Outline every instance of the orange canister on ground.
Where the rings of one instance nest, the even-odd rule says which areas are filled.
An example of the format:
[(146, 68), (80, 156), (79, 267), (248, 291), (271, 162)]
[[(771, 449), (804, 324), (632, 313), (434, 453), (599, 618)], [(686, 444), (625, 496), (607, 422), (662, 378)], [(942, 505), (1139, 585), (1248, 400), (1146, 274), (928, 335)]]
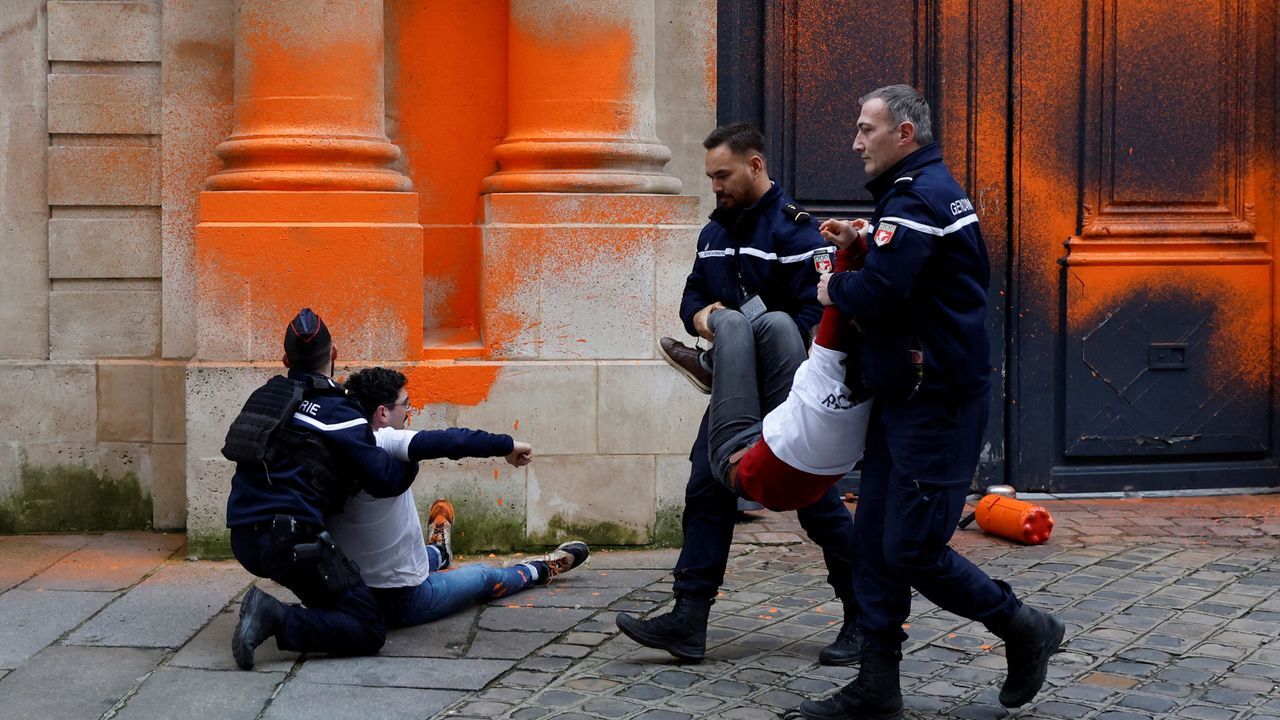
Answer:
[(989, 493), (980, 500), (976, 509), (976, 521), (983, 531), (1023, 543), (1034, 545), (1044, 543), (1049, 539), (1054, 523), (1052, 517), (1046, 508), (1023, 501)]

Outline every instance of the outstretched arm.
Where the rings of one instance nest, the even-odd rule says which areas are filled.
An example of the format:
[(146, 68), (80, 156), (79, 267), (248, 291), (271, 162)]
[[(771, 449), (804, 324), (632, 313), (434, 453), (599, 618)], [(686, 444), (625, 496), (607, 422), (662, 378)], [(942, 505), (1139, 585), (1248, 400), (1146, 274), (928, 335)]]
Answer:
[[(516, 444), (511, 436), (461, 428), (452, 428), (441, 430), (410, 431), (391, 428), (382, 428), (374, 432), (379, 446), (398, 459), (416, 462), (423, 460), (447, 457), (456, 460), (466, 457), (509, 457), (516, 454)], [(531, 460), (532, 451), (529, 447), (528, 454)]]

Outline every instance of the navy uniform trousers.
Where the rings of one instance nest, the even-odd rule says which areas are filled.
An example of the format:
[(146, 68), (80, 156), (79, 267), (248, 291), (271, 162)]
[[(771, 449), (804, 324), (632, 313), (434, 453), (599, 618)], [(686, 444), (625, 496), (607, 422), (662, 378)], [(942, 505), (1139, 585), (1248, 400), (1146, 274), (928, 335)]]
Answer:
[[(673, 587), (676, 593), (701, 598), (714, 598), (723, 582), (737, 513), (737, 496), (713, 477), (709, 457), (709, 415), (705, 412), (690, 457), (692, 468), (686, 491), (682, 525), (684, 541), (674, 572)], [(797, 511), (797, 517), (810, 538), (821, 547), (828, 570), (828, 581), (841, 600), (852, 600), (854, 575), (854, 527), (849, 511), (833, 486), (816, 503)]]
[(248, 527), (238, 527), (231, 530), (232, 551), (236, 559), (252, 574), (278, 582), (293, 592), (305, 606), (287, 605), (283, 624), (276, 636), (280, 650), (300, 652), (320, 652), (336, 655), (366, 655), (376, 653), (385, 643), (386, 629), (381, 609), (371, 591), (361, 579), (343, 591), (333, 592), (325, 587), (314, 559), (294, 559), (291, 545), (314, 541), (314, 533), (303, 531), (278, 547), (269, 528), (264, 532)]
[(870, 421), (855, 520), (860, 555), (856, 588), (860, 611), (859, 625), (873, 646), (893, 653), (907, 636), (901, 629), (909, 614), (912, 587), (940, 608), (994, 628), (1004, 627), (1021, 605), (1007, 583), (994, 580), (947, 545), (960, 518), (979, 457), (988, 413), (988, 396), (958, 400), (923, 391), (910, 399), (876, 399)]

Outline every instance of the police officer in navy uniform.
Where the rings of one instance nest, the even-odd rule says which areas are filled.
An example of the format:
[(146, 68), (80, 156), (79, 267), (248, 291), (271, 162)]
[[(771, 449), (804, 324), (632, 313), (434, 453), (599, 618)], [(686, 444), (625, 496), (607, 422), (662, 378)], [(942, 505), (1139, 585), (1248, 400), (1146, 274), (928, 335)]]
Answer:
[[(806, 340), (823, 313), (815, 292), (820, 268), (826, 269), (835, 249), (821, 237), (814, 222), (768, 176), (761, 133), (744, 122), (717, 128), (705, 139), (707, 173), (717, 198), (717, 208), (699, 236), (696, 261), (686, 283), (679, 313), (689, 334), (714, 341), (709, 319), (720, 308), (736, 309), (756, 321), (772, 310), (789, 314)], [(638, 643), (667, 651), (682, 659), (696, 661), (704, 659), (709, 610), (724, 578), (737, 512), (737, 497), (713, 477), (709, 458), (708, 419), (705, 413), (690, 455), (692, 467), (686, 490), (682, 527), (685, 540), (674, 571), (675, 608), (670, 612), (644, 621), (620, 612), (617, 627)], [(821, 651), (819, 661), (833, 666), (857, 663), (861, 650), (856, 631), (857, 606), (853, 594), (853, 529), (849, 511), (832, 487), (814, 504), (797, 512), (808, 535), (822, 547), (833, 589), (844, 605), (845, 623), (833, 644)], [(710, 353), (687, 347), (670, 338), (660, 339), (663, 357), (704, 393), (711, 389)], [(760, 368), (759, 373), (780, 372), (780, 368)], [(740, 378), (741, 382), (758, 382), (757, 378)]]
[(1021, 603), (1007, 583), (994, 580), (948, 546), (978, 463), (986, 421), (991, 374), (987, 329), (988, 257), (973, 205), (948, 171), (932, 138), (929, 108), (922, 95), (907, 85), (893, 85), (863, 96), (854, 147), (863, 161), (876, 206), (870, 224), (829, 220), (821, 227), (824, 237), (844, 248), (862, 233), (869, 247), (863, 270), (826, 276), (819, 284), (819, 300), (856, 317), (863, 331), (862, 368), (867, 386), (877, 395), (867, 437), (855, 522), (860, 558), (856, 588), (861, 611), (859, 622), (867, 645), (858, 677), (827, 700), (803, 702), (800, 709), (807, 718), (899, 718), (903, 712), (898, 669), (913, 588), (938, 607), (983, 624), (1005, 642), (1008, 671), (999, 699), (1008, 708), (1028, 703), (1043, 685), (1048, 661), (1063, 639), (1062, 621)]
[(251, 574), (272, 579), (294, 592), (304, 605), (286, 605), (253, 586), (244, 597), (232, 644), (234, 660), (243, 669), (253, 668), (255, 647), (274, 635), (281, 650), (348, 655), (375, 654), (385, 642), (386, 630), (381, 610), (354, 563), (345, 558), (325, 529), (325, 517), (340, 512), (348, 496), (361, 489), (376, 497), (393, 497), (405, 491), (416, 477), (417, 464), (395, 460), (375, 444), (373, 433), (360, 405), (330, 378), (337, 352), (324, 321), (307, 307), (290, 321), (284, 337), (284, 364), (289, 368), (287, 377), (277, 376), (253, 393), (229, 430), (223, 455), (237, 463), (226, 511), (233, 555)]

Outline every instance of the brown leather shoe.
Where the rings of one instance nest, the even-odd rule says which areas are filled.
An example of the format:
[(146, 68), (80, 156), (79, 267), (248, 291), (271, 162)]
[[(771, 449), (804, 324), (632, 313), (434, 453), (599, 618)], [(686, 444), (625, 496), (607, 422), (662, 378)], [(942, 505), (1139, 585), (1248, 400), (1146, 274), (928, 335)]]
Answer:
[(671, 366), (679, 371), (696, 389), (705, 394), (709, 394), (712, 380), (712, 373), (701, 365), (700, 358), (703, 351), (696, 348), (691, 348), (669, 337), (661, 337), (659, 343), (661, 355)]

